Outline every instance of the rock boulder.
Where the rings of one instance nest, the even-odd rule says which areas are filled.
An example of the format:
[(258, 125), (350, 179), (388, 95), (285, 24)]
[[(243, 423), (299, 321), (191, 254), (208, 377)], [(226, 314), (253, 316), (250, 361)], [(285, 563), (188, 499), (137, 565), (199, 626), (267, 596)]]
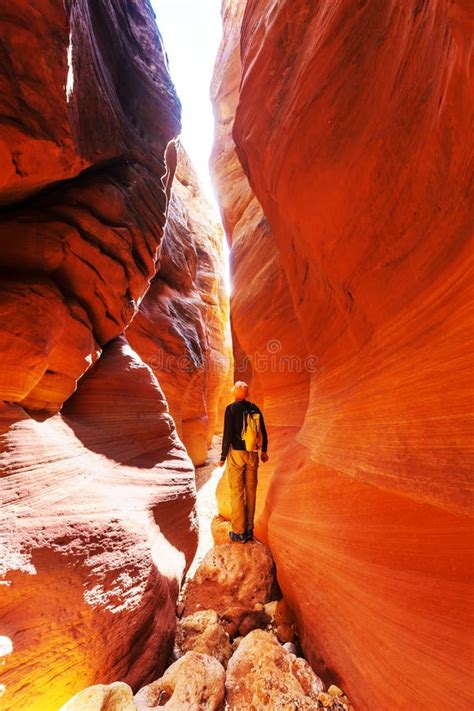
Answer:
[(198, 568), (194, 577), (188, 584), (185, 593), (185, 605), (186, 615), (201, 609), (211, 609), (222, 615), (230, 611), (237, 613), (253, 609), (256, 603), (264, 604), (270, 600), (274, 582), (274, 570), (273, 561), (267, 549), (260, 543), (255, 542), (243, 544), (236, 543), (214, 546), (206, 555)]
[(279, 645), (273, 634), (260, 630), (255, 630), (242, 639), (229, 662), (226, 678), (226, 698), (230, 709), (246, 709), (246, 711), (259, 711), (265, 708), (270, 708), (281, 711), (292, 708), (304, 709), (309, 711), (320, 707), (318, 703), (318, 694), (324, 690), (324, 685), (305, 660), (295, 657)]
[(194, 651), (214, 657), (225, 667), (231, 654), (231, 648), (229, 637), (224, 630), (216, 612), (212, 610), (198, 611), (179, 620), (176, 635), (176, 648), (179, 655), (183, 655), (189, 651)]
[(135, 697), (136, 706), (141, 711), (163, 707), (171, 711), (184, 711), (184, 709), (193, 709), (193, 711), (220, 711), (224, 700), (225, 688), (225, 670), (215, 657), (190, 651), (169, 667), (162, 678), (141, 689)]
[(137, 707), (134, 701), (132, 689), (127, 685), (121, 682), (115, 682), (108, 685), (99, 684), (89, 687), (79, 692), (71, 699), (67, 703), (62, 706), (60, 711), (136, 711)]
[(175, 626), (175, 603), (182, 575), (196, 548), (197, 532), (194, 527), (195, 484), (193, 467), (179, 439), (155, 376), (122, 339), (117, 339), (106, 346), (100, 359), (82, 380), (78, 389), (59, 414), (38, 421), (27, 416), (22, 407), (4, 404), (0, 409), (0, 467), (2, 471), (2, 518), (0, 528), (0, 565), (3, 583), (0, 604), (3, 634), (11, 639), (14, 647), (1, 672), (6, 689), (1, 701), (6, 710), (57, 708), (85, 685), (122, 679), (135, 688), (162, 673), (172, 650)]

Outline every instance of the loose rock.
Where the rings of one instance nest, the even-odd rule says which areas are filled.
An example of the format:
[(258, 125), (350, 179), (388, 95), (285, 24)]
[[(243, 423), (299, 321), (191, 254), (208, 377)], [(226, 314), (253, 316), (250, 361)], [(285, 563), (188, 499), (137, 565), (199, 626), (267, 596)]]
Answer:
[(182, 711), (186, 709), (194, 711), (218, 711), (223, 704), (225, 691), (225, 671), (223, 667), (214, 657), (196, 652), (190, 651), (169, 667), (162, 678), (142, 688), (135, 697), (136, 708), (140, 711), (148, 711), (163, 706), (169, 711)]
[(273, 634), (260, 630), (255, 630), (241, 640), (236, 651), (229, 661), (226, 680), (227, 702), (231, 710), (259, 711), (265, 708), (270, 708), (276, 711), (296, 708), (308, 711), (318, 708), (318, 695), (324, 688), (323, 683), (304, 660), (288, 653), (277, 641)]
[(229, 543), (229, 533), (232, 529), (230, 521), (219, 515), (213, 518), (211, 522), (211, 531), (212, 535), (215, 545), (223, 545)]
[(276, 624), (279, 625), (290, 625), (294, 624), (295, 619), (294, 614), (290, 606), (285, 597), (280, 598), (276, 603), (274, 615)]
[(229, 637), (220, 622), (216, 612), (212, 610), (205, 610), (196, 612), (180, 620), (178, 624), (176, 636), (176, 646), (179, 657), (189, 651), (193, 651), (209, 655), (214, 657), (224, 666), (226, 666), (231, 654), (231, 648)]
[(256, 629), (265, 629), (271, 624), (271, 618), (268, 617), (264, 611), (260, 611), (251, 611), (243, 615), (243, 616), (239, 625), (239, 632), (241, 636), (245, 637), (247, 634)]
[(122, 682), (115, 682), (109, 685), (98, 684), (83, 689), (70, 699), (66, 704), (62, 706), (60, 711), (136, 711), (137, 707), (134, 701), (132, 690), (128, 685)]
[(269, 617), (273, 619), (275, 618), (276, 610), (278, 603), (277, 599), (268, 603), (264, 605), (264, 609), (266, 613)]
[(271, 625), (271, 618), (266, 614), (264, 610), (247, 610), (237, 607), (228, 609), (223, 615), (223, 623), (226, 630), (230, 637), (241, 636), (245, 636), (251, 631), (257, 629), (269, 629)]
[(256, 603), (266, 604), (270, 599), (274, 577), (273, 561), (268, 551), (261, 543), (250, 543), (244, 544), (232, 543), (216, 546), (209, 551), (199, 567), (193, 580), (189, 583), (184, 597), (186, 613), (190, 614), (197, 609), (212, 609), (221, 615), (230, 609), (253, 610)]
[(239, 636), (234, 639), (232, 643), (232, 654), (236, 651), (239, 645), (243, 638)]

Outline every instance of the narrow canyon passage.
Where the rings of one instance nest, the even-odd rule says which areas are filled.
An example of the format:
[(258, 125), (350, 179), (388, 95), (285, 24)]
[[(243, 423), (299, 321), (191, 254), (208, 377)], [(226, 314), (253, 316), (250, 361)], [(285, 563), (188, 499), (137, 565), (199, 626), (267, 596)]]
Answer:
[[(0, 707), (6, 711), (56, 711), (88, 686), (106, 685), (75, 709), (224, 708), (241, 711), (263, 708), (354, 708), (358, 711), (469, 711), (474, 707), (473, 642), (472, 395), (472, 248), (472, 8), (462, 0), (399, 3), (290, 0), (222, 0), (220, 46), (206, 35), (216, 4), (139, 0), (4, 0), (0, 12), (0, 659)], [(227, 478), (217, 466), (224, 411), (234, 379), (246, 380), (268, 423), (270, 460), (260, 466), (254, 544), (227, 544), (231, 512)], [(197, 87), (202, 46), (216, 46), (214, 73), (208, 79), (215, 122), (210, 167), (222, 226), (199, 162), (206, 150), (199, 95), (193, 108), (176, 89), (183, 75)], [(190, 650), (185, 617), (197, 613), (202, 630), (219, 641), (213, 655)], [(255, 658), (286, 669), (265, 697)], [(283, 647), (282, 625), (298, 631), (296, 657)], [(188, 701), (204, 679), (208, 688), (201, 707)], [(232, 290), (229, 295), (224, 238), (229, 247)], [(200, 595), (214, 595), (211, 611), (195, 596)], [(186, 40), (172, 37), (187, 21)], [(226, 617), (231, 599), (241, 607)]]
[(216, 435), (210, 449), (210, 462), (196, 468), (196, 510), (199, 527), (199, 543), (195, 557), (182, 586), (177, 606), (177, 626), (173, 653), (163, 676), (140, 688), (136, 693), (125, 683), (97, 684), (81, 690), (62, 706), (60, 711), (105, 711), (109, 709), (124, 711), (145, 711), (163, 707), (176, 710), (215, 711), (222, 709), (330, 709), (334, 711), (355, 711), (344, 691), (328, 680), (326, 684), (317, 676), (303, 657), (295, 618), (278, 585), (278, 572), (268, 548), (256, 539), (241, 544), (229, 541), (230, 521), (218, 513), (218, 504), (228, 503), (223, 467), (214, 465), (221, 453), (222, 437)]

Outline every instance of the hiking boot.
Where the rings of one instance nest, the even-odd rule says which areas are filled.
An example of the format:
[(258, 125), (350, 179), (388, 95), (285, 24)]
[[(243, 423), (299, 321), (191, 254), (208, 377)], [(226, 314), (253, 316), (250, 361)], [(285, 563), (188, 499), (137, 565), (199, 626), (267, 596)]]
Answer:
[(245, 535), (246, 541), (252, 541), (254, 540), (253, 529), (248, 529), (245, 531)]
[(237, 534), (230, 530), (229, 535), (231, 541), (236, 542), (245, 543), (247, 539), (245, 533), (239, 534)]

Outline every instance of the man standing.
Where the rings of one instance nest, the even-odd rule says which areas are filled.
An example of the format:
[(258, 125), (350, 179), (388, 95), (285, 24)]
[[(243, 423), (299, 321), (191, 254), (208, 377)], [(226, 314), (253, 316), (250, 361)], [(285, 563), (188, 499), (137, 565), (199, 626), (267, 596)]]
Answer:
[[(253, 539), (253, 531), (259, 459), (258, 448), (259, 441), (261, 437), (261, 449), (260, 460), (264, 462), (268, 461), (267, 449), (268, 445), (268, 438), (262, 413), (258, 407), (247, 400), (249, 389), (247, 384), (242, 381), (236, 381), (231, 391), (234, 396), (234, 402), (228, 405), (225, 412), (224, 428), (220, 466), (228, 459), (228, 477), (231, 496), (232, 517), (231, 518), (232, 530), (229, 534), (232, 541), (246, 542)], [(248, 440), (243, 440), (244, 430), (250, 423), (253, 428), (256, 421), (259, 434), (253, 451), (248, 451)], [(249, 418), (256, 415), (251, 422)]]

